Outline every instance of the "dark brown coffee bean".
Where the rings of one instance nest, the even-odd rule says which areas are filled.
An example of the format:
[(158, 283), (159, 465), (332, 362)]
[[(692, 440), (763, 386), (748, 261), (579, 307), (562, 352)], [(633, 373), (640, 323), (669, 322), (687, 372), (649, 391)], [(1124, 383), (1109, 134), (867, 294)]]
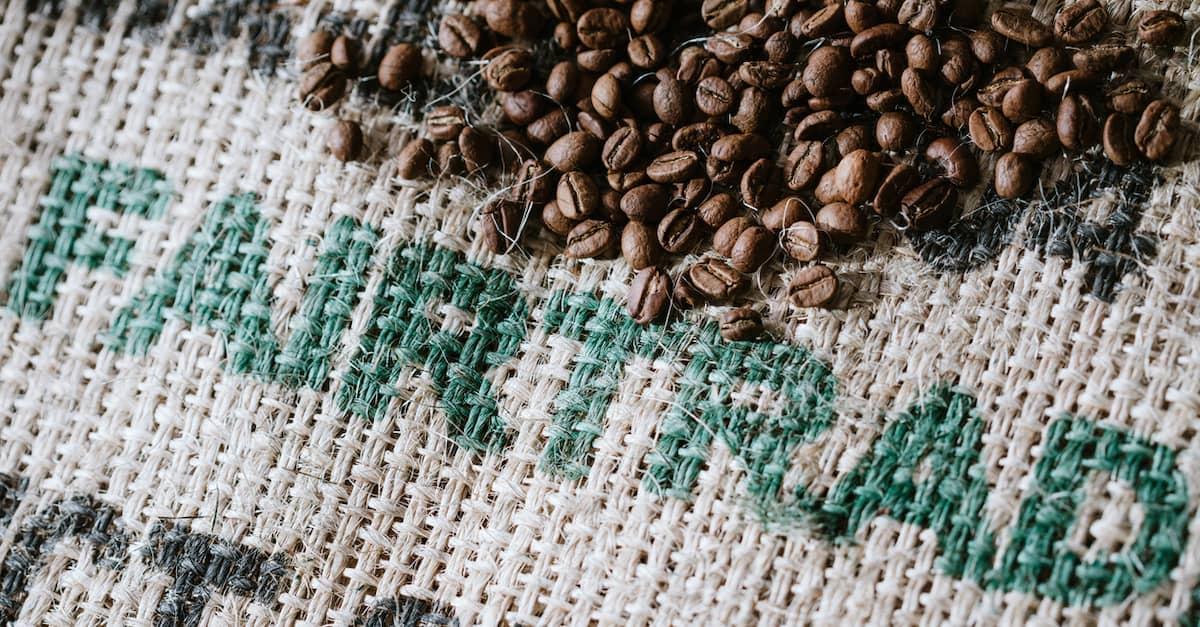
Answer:
[(780, 31), (785, 26), (782, 20), (756, 12), (748, 13), (740, 20), (736, 30), (748, 34), (758, 40), (765, 40), (773, 34)]
[(915, 121), (907, 114), (903, 112), (888, 112), (881, 115), (875, 126), (875, 140), (883, 150), (892, 151), (902, 151), (908, 148), (915, 139), (917, 128)]
[(739, 188), (742, 201), (747, 205), (753, 208), (762, 208), (770, 205), (777, 201), (781, 194), (782, 182), (782, 177), (778, 167), (769, 159), (764, 158), (756, 161), (749, 166), (741, 177)]
[(609, 187), (618, 192), (623, 193), (639, 185), (649, 182), (648, 178), (643, 170), (635, 170), (627, 172), (610, 172), (606, 177)]
[(1153, 99), (1151, 87), (1143, 81), (1134, 79), (1122, 83), (1116, 86), (1108, 92), (1108, 105), (1111, 110), (1120, 113), (1131, 114), (1140, 113)]
[(399, 91), (421, 75), (423, 60), (420, 48), (410, 43), (401, 43), (390, 47), (380, 62), (377, 78), (381, 87), (389, 91)]
[(340, 35), (334, 41), (329, 54), (330, 62), (336, 67), (351, 76), (357, 75), (361, 68), (362, 58), (362, 47), (360, 42), (357, 38), (346, 35)]
[(600, 74), (606, 72), (611, 68), (615, 66), (620, 59), (621, 55), (616, 49), (607, 48), (596, 50), (582, 50), (576, 54), (575, 61), (582, 70), (596, 74)]
[(972, 142), (981, 150), (985, 152), (995, 152), (1007, 150), (1011, 144), (1013, 137), (1013, 131), (1011, 125), (1001, 112), (993, 107), (980, 107), (973, 112), (969, 119), (968, 127)]
[(845, 87), (849, 79), (851, 64), (850, 56), (846, 48), (835, 46), (825, 46), (815, 50), (810, 54), (802, 74), (803, 84), (809, 93), (819, 97), (831, 95), (838, 89)]
[(528, 159), (522, 162), (515, 175), (515, 181), (509, 192), (509, 199), (528, 204), (549, 202), (555, 198), (557, 177), (552, 174), (548, 168), (538, 161), (533, 159)]
[(437, 153), (436, 158), (438, 170), (444, 175), (457, 176), (461, 175), (466, 171), (461, 153), (456, 142), (446, 142), (436, 146)]
[(1098, 44), (1078, 50), (1072, 55), (1072, 62), (1076, 68), (1089, 72), (1103, 75), (1127, 66), (1134, 61), (1136, 55), (1133, 48), (1120, 43), (1110, 43), (1102, 42)]
[(859, 0), (851, 0), (845, 4), (843, 11), (843, 15), (849, 29), (856, 34), (861, 32), (881, 22), (878, 10), (874, 4)]
[(899, 163), (893, 167), (880, 184), (871, 205), (877, 214), (884, 217), (890, 217), (900, 208), (902, 199), (905, 194), (920, 183), (919, 173), (915, 168), (903, 163)]
[(593, 219), (588, 219), (577, 224), (567, 236), (566, 244), (563, 252), (568, 257), (579, 259), (606, 257), (612, 254), (618, 240), (617, 227), (611, 222)]
[(457, 145), (462, 157), (463, 163), (467, 171), (474, 172), (484, 169), (490, 165), (494, 156), (493, 139), (483, 132), (471, 127), (464, 127), (457, 138)]
[(1007, 7), (996, 10), (991, 17), (991, 25), (995, 31), (1007, 38), (1030, 47), (1038, 48), (1046, 46), (1053, 40), (1053, 33), (1047, 26), (1035, 18), (1028, 12), (1020, 9)]
[(461, 107), (453, 105), (435, 107), (425, 114), (424, 122), (427, 132), (433, 139), (443, 141), (456, 139), (466, 125), (464, 112)]
[(1051, 77), (1070, 68), (1071, 60), (1063, 49), (1055, 47), (1044, 47), (1036, 51), (1024, 65), (1035, 80), (1045, 85)]
[(851, 85), (854, 92), (860, 95), (865, 96), (883, 89), (887, 82), (886, 77), (877, 68), (861, 68), (854, 71), (851, 76)]
[(1083, 70), (1068, 70), (1057, 74), (1046, 81), (1045, 88), (1051, 95), (1061, 97), (1066, 95), (1087, 92), (1098, 86), (1102, 80), (1099, 75)]
[(792, 196), (784, 198), (777, 202), (769, 209), (761, 213), (762, 225), (772, 231), (778, 232), (786, 229), (796, 222), (803, 220), (808, 220), (812, 218), (812, 214), (810, 210), (800, 198)]
[(758, 159), (765, 156), (770, 152), (772, 147), (765, 137), (757, 134), (730, 134), (719, 139), (711, 146), (711, 154), (717, 158), (726, 161), (741, 161)]
[(833, 271), (826, 266), (817, 264), (799, 269), (789, 282), (788, 291), (788, 298), (793, 305), (799, 308), (809, 308), (826, 306), (834, 299), (838, 290), (838, 280)]
[(326, 30), (320, 29), (313, 32), (308, 36), (301, 40), (296, 49), (296, 57), (300, 65), (301, 70), (305, 70), (320, 62), (329, 60), (333, 43), (335, 39), (334, 35)]
[(1108, 14), (1105, 8), (1096, 0), (1078, 0), (1060, 9), (1054, 20), (1054, 32), (1065, 43), (1072, 45), (1078, 45), (1091, 40), (1103, 31), (1108, 22)]
[(1076, 94), (1071, 94), (1062, 99), (1057, 110), (1056, 127), (1059, 141), (1065, 147), (1071, 150), (1080, 151), (1086, 150), (1099, 140), (1100, 130), (1098, 112), (1088, 97)]
[(622, 112), (622, 102), (621, 87), (619, 82), (613, 74), (604, 74), (598, 78), (592, 87), (590, 101), (595, 113), (604, 119), (612, 120), (618, 117)]
[(838, 32), (845, 28), (843, 9), (840, 3), (833, 3), (825, 6), (802, 23), (800, 30), (804, 38), (815, 38), (830, 35)]
[(873, 196), (878, 183), (881, 170), (881, 162), (878, 154), (865, 150), (857, 150), (844, 157), (838, 165), (835, 183), (838, 188), (840, 196), (846, 203), (855, 204), (864, 202)]
[(1037, 159), (1044, 159), (1049, 157), (1058, 150), (1060, 146), (1055, 125), (1047, 120), (1041, 118), (1028, 121), (1018, 126), (1014, 132), (1012, 147), (1013, 152), (1029, 155)]
[[(749, 55), (753, 48), (753, 38), (748, 35), (740, 33), (721, 32), (713, 35), (706, 40), (704, 49), (723, 63), (734, 64), (741, 62)], [(702, 78), (702, 68), (696, 68), (696, 80)]]
[(363, 150), (363, 136), (360, 126), (354, 122), (341, 119), (330, 131), (327, 137), (327, 148), (334, 157), (341, 161), (350, 161), (357, 160)]
[(738, 69), (738, 76), (746, 84), (763, 89), (780, 89), (791, 79), (792, 68), (791, 64), (775, 63), (768, 61), (748, 61), (740, 65)]
[(623, 256), (630, 267), (636, 270), (641, 270), (649, 267), (656, 263), (662, 253), (653, 228), (641, 222), (630, 221), (623, 228), (621, 238), (621, 248)]
[(1119, 166), (1126, 167), (1132, 164), (1139, 156), (1139, 150), (1134, 140), (1135, 125), (1131, 116), (1118, 113), (1113, 113), (1108, 116), (1103, 129), (1102, 140), (1104, 152), (1110, 161)]
[(857, 150), (870, 150), (874, 148), (874, 142), (873, 131), (864, 124), (856, 124), (847, 127), (837, 134), (835, 141), (839, 155), (845, 156)]
[(824, 206), (818, 211), (815, 217), (815, 225), (819, 231), (825, 234), (834, 244), (850, 244), (862, 239), (866, 232), (867, 226), (865, 219), (857, 208), (845, 202), (836, 202)]
[(523, 229), (524, 205), (504, 199), (495, 199), (487, 204), (482, 210), (478, 224), (478, 233), (487, 249), (494, 254), (500, 255), (507, 254), (518, 246)]
[(712, 146), (723, 134), (722, 129), (715, 124), (704, 122), (683, 126), (673, 134), (670, 146), (675, 150), (686, 150), (698, 153), (709, 153)]
[(577, 222), (562, 215), (557, 206), (557, 202), (552, 201), (542, 206), (541, 219), (544, 226), (553, 233), (561, 237), (566, 237), (575, 226)]
[(1164, 99), (1151, 102), (1143, 112), (1135, 130), (1134, 136), (1135, 144), (1145, 157), (1151, 161), (1161, 161), (1169, 155), (1179, 133), (1180, 119), (1178, 109)]
[(531, 39), (542, 25), (542, 16), (530, 1), (522, 0), (489, 0), (483, 7), (484, 16), (489, 28), (502, 35), (517, 39)]
[(760, 132), (765, 130), (771, 118), (771, 104), (766, 91), (753, 87), (747, 87), (739, 92), (737, 104), (730, 116), (730, 123), (739, 130), (744, 133)]
[(438, 41), (441, 48), (449, 55), (460, 58), (470, 58), (479, 52), (483, 38), (483, 32), (471, 18), (460, 14), (451, 14), (442, 19), (438, 33)]
[(931, 118), (938, 109), (940, 97), (936, 88), (931, 81), (927, 80), (919, 71), (909, 68), (904, 70), (901, 79), (901, 90), (910, 105), (917, 114), (926, 119)]
[(775, 236), (768, 230), (761, 226), (751, 226), (740, 233), (733, 246), (729, 256), (731, 266), (742, 272), (754, 272), (771, 258), (774, 254), (776, 243)]
[(299, 97), (308, 109), (314, 111), (320, 111), (332, 106), (338, 102), (344, 94), (347, 86), (347, 79), (343, 73), (327, 61), (321, 61), (312, 65), (303, 74), (299, 89)]
[(720, 116), (728, 112), (733, 107), (735, 94), (728, 82), (719, 77), (708, 77), (699, 82), (697, 86), (695, 99), (697, 108), (708, 116)]
[(690, 151), (674, 151), (655, 158), (646, 167), (647, 176), (652, 180), (661, 183), (672, 183), (685, 181), (694, 177), (700, 173), (701, 164), (699, 156), (695, 153)]
[(855, 58), (865, 58), (875, 54), (879, 51), (901, 45), (911, 36), (911, 32), (902, 25), (893, 23), (881, 23), (856, 34), (850, 44), (850, 54)]
[(959, 187), (968, 187), (974, 185), (979, 180), (979, 170), (977, 160), (967, 145), (952, 137), (942, 137), (931, 142), (925, 152), (926, 158), (938, 164), (944, 172), (947, 180)]
[(697, 213), (703, 223), (712, 228), (718, 228), (723, 224), (734, 217), (740, 210), (740, 203), (730, 194), (722, 192), (711, 196), (698, 206)]
[(694, 178), (682, 183), (675, 184), (674, 189), (674, 194), (671, 201), (671, 206), (676, 207), (691, 208), (695, 207), (708, 196), (711, 191), (712, 187), (711, 181), (702, 176)]
[(639, 33), (658, 32), (665, 29), (669, 23), (672, 5), (668, 0), (634, 0), (630, 10), (630, 22), (635, 32)]
[(397, 173), (400, 178), (410, 180), (428, 176), (435, 174), (433, 166), (436, 156), (433, 145), (429, 140), (421, 138), (411, 140), (400, 152), (398, 156)]
[(763, 331), (762, 315), (749, 306), (737, 308), (726, 312), (720, 317), (719, 329), (723, 338), (728, 341), (746, 341), (756, 339)]
[(819, 204), (823, 205), (845, 201), (841, 196), (840, 188), (837, 184), (837, 168), (835, 167), (825, 172), (819, 180), (813, 194)]
[(788, 63), (794, 60), (800, 48), (799, 42), (790, 34), (786, 32), (778, 32), (773, 34), (764, 42), (763, 47), (764, 52), (767, 56), (767, 60), (776, 63)]
[(930, 32), (938, 23), (940, 18), (938, 4), (935, 0), (904, 0), (901, 4), (897, 17), (898, 23), (906, 25), (914, 31), (923, 32)]
[(819, 177), (823, 173), (826, 157), (825, 146), (819, 141), (799, 141), (788, 156), (786, 167), (786, 184), (789, 189), (796, 191), (807, 189), (815, 185)]
[(945, 227), (952, 218), (957, 201), (958, 192), (950, 181), (941, 177), (932, 179), (909, 190), (901, 200), (901, 227), (919, 231)]
[(744, 171), (742, 164), (723, 161), (710, 155), (706, 158), (705, 165), (705, 175), (714, 183), (720, 185), (736, 185)]
[(712, 240), (712, 249), (724, 257), (730, 257), (737, 242), (742, 233), (755, 226), (754, 222), (747, 217), (739, 216), (726, 221), (714, 234)]
[(554, 108), (549, 112), (531, 123), (526, 129), (526, 135), (535, 143), (543, 145), (550, 144), (570, 131), (571, 124), (564, 109), (560, 108)]
[[(484, 77), (490, 87), (497, 91), (517, 91), (523, 89), (533, 77), (533, 57), (527, 50), (516, 48), (508, 48), (491, 57), (484, 69)], [(383, 82), (381, 68), (381, 83)]]
[(575, 31), (574, 24), (567, 22), (560, 22), (555, 25), (552, 38), (560, 50), (573, 50), (577, 48), (579, 44), (578, 37)]
[(705, 23), (714, 30), (721, 30), (738, 23), (747, 12), (749, 4), (744, 0), (704, 0), (701, 6), (700, 13)]
[(1042, 85), (1031, 79), (1026, 79), (1015, 84), (1005, 94), (1001, 108), (1005, 117), (1014, 122), (1019, 123), (1037, 116), (1041, 109), (1042, 99)]
[(713, 259), (691, 265), (685, 273), (687, 284), (705, 301), (716, 304), (727, 302), (745, 290), (749, 284), (748, 280), (739, 272), (724, 262)]
[(569, 103), (574, 99), (579, 82), (580, 76), (578, 66), (572, 61), (561, 61), (553, 67), (547, 79), (546, 86), (546, 92), (552, 99), (561, 104)]
[(562, 136), (547, 148), (545, 155), (546, 162), (561, 172), (566, 172), (585, 169), (597, 163), (599, 159), (601, 146), (598, 139), (585, 131), (575, 131)]
[(819, 140), (827, 138), (842, 128), (844, 124), (839, 114), (834, 111), (822, 111), (808, 115), (799, 123), (794, 131), (793, 135), (796, 140)]
[(908, 67), (928, 72), (936, 72), (940, 65), (940, 54), (937, 44), (930, 38), (923, 34), (918, 34), (910, 38), (905, 46), (905, 53)]
[(640, 156), (643, 144), (643, 137), (637, 128), (624, 126), (615, 130), (604, 144), (601, 155), (601, 160), (605, 168), (611, 172), (619, 172), (628, 169)]
[(655, 69), (663, 65), (667, 58), (669, 51), (665, 44), (656, 35), (648, 34), (633, 38), (627, 45), (626, 51), (630, 62), (633, 66), (644, 69)]
[(676, 79), (669, 79), (660, 82), (655, 88), (653, 96), (654, 100), (654, 109), (660, 120), (667, 124), (679, 126), (685, 123), (691, 115), (692, 105), (691, 98), (685, 83)]
[(952, 38), (941, 43), (941, 65), (939, 71), (942, 78), (948, 85), (958, 86), (967, 89), (972, 88), (979, 79), (977, 62), (967, 40), (956, 38)]
[(600, 205), (600, 192), (594, 180), (588, 175), (581, 172), (575, 171), (563, 175), (559, 180), (556, 190), (556, 201), (561, 212), (568, 218), (574, 220), (581, 220), (598, 212)]
[(975, 98), (968, 97), (956, 100), (948, 107), (941, 117), (942, 124), (957, 130), (961, 130), (969, 125), (969, 118), (971, 113), (981, 105)]
[(1157, 46), (1174, 44), (1180, 39), (1186, 30), (1186, 26), (1182, 16), (1171, 10), (1152, 10), (1143, 14), (1137, 23), (1138, 39), (1145, 43)]
[(665, 315), (670, 305), (672, 285), (669, 275), (661, 269), (656, 267), (646, 267), (638, 272), (630, 286), (627, 296), (627, 311), (633, 320), (640, 325), (646, 325), (659, 320)]
[(703, 225), (694, 211), (684, 208), (680, 208), (672, 211), (662, 218), (658, 226), (657, 233), (659, 242), (663, 249), (671, 253), (680, 254), (688, 252), (698, 243), (703, 231)]
[(590, 134), (600, 140), (604, 139), (611, 135), (610, 130), (613, 124), (595, 114), (587, 111), (579, 111), (576, 117), (576, 124), (581, 130)]
[(620, 227), (629, 221), (628, 216), (620, 209), (620, 201), (622, 197), (622, 193), (609, 189), (601, 192), (601, 208), (600, 215), (605, 219)]
[(906, 57), (899, 51), (888, 49), (884, 49), (875, 53), (875, 67), (880, 71), (894, 84), (898, 84), (907, 65)]
[(1006, 51), (1006, 40), (996, 32), (988, 29), (981, 29), (970, 33), (970, 41), (972, 52), (979, 61), (988, 64), (995, 64), (1001, 61)]
[(507, 172), (515, 172), (521, 167), (524, 161), (532, 157), (533, 151), (527, 144), (523, 133), (515, 129), (505, 129), (495, 133), (495, 145), (499, 161)]
[(815, 225), (806, 221), (797, 221), (782, 232), (782, 247), (789, 256), (797, 261), (806, 262), (816, 259), (821, 253), (822, 246), (820, 234)]
[(898, 88), (876, 92), (870, 95), (866, 99), (866, 104), (869, 109), (876, 112), (881, 113), (899, 110), (907, 104), (907, 100), (902, 90)]
[(671, 193), (669, 188), (665, 185), (657, 183), (646, 183), (632, 188), (622, 195), (620, 201), (620, 210), (632, 220), (649, 223), (657, 222), (668, 212)]
[(1019, 153), (1011, 152), (1005, 154), (998, 159), (995, 169), (994, 187), (997, 193), (1001, 198), (1012, 199), (1025, 196), (1037, 181), (1037, 167), (1031, 158)]
[(504, 117), (512, 123), (521, 126), (527, 126), (542, 116), (545, 111), (545, 102), (540, 95), (531, 90), (525, 90), (514, 92), (501, 92), (498, 97)]
[(582, 45), (594, 50), (611, 49), (623, 44), (630, 28), (628, 18), (625, 13), (613, 8), (594, 8), (587, 11), (580, 16), (576, 24), (576, 30)]

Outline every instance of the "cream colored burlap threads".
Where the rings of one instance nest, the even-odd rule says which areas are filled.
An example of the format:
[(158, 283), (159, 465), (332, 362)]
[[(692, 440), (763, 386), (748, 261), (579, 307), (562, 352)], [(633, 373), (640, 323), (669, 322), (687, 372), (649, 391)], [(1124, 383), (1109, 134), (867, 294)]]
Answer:
[[(1197, 421), (1197, 167), (1190, 144), (1152, 186), (1130, 233), (1154, 239), (1155, 251), (1093, 247), (1095, 255), (1056, 256), (1028, 224), (1048, 208), (1026, 209), (1003, 247), (972, 270), (938, 272), (891, 230), (835, 262), (850, 287), (839, 310), (797, 312), (779, 295), (778, 267), (754, 282), (775, 337), (751, 346), (730, 347), (705, 326), (717, 309), (644, 333), (621, 315), (629, 271), (621, 262), (565, 262), (535, 229), (518, 254), (491, 257), (474, 241), (472, 224), (486, 191), (444, 181), (432, 187), (397, 184), (388, 174), (412, 119), (353, 98), (338, 113), (363, 122), (371, 157), (344, 166), (323, 153), (323, 134), (335, 118), (302, 110), (287, 74), (263, 76), (278, 53), (330, 15), (364, 19), (369, 33), (399, 32), (420, 19), (374, 2), (296, 4), (13, 3), (0, 26), (0, 199), (5, 225), (0, 237), (0, 501), (3, 617), (24, 624), (355, 624), (860, 624), (1177, 623), (1199, 612)], [(1124, 181), (1050, 217), (1105, 227), (1135, 186)], [(1166, 62), (1167, 92), (1195, 120), (1194, 66), (1185, 47)], [(1101, 252), (1135, 260), (1140, 271), (1121, 275), (1111, 304), (1091, 295)]]

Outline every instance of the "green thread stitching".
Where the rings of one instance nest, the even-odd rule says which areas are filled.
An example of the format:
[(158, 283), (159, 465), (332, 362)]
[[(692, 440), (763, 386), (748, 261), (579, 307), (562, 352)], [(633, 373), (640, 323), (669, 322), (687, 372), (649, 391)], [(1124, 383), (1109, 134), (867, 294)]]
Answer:
[(75, 156), (58, 158), (53, 164), (49, 191), (40, 201), (42, 212), (38, 223), (29, 229), (29, 242), (20, 265), (11, 278), (8, 287), (8, 307), (20, 316), (40, 320), (45, 318), (53, 304), (57, 289), (70, 265), (77, 262), (91, 269), (105, 267), (120, 275), (127, 270), (132, 241), (104, 233), (88, 223), (88, 210), (96, 208), (126, 215), (155, 218), (163, 214), (172, 194), (171, 186), (158, 171), (124, 165), (111, 165)]
[[(502, 366), (515, 355), (524, 337), (528, 308), (509, 273), (468, 263), (459, 253), (428, 245), (411, 245), (395, 252), (375, 296), (372, 318), (352, 357), (337, 399), (341, 410), (372, 420), (380, 418), (400, 391), (394, 384), (406, 368), (420, 367), (428, 374), (445, 413), (451, 439), (467, 450), (496, 452), (507, 446), (509, 434), (500, 416), (491, 383), (485, 376), (490, 369)], [(474, 312), (474, 321), (459, 329), (454, 319), (448, 328), (434, 329), (429, 316), (437, 305), (452, 305), (452, 311)]]

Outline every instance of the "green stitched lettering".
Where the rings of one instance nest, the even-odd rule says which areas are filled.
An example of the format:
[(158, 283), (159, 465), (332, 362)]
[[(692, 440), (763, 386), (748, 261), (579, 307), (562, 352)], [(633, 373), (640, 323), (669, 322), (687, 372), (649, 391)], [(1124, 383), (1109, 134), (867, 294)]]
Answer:
[(497, 451), (507, 446), (508, 432), (498, 413), (496, 398), (486, 374), (514, 356), (524, 337), (528, 307), (508, 273), (467, 263), (459, 253), (427, 245), (413, 245), (395, 252), (375, 296), (372, 319), (352, 357), (337, 399), (340, 409), (370, 419), (378, 419), (401, 392), (394, 383), (406, 368), (420, 367), (428, 374), (445, 412), (452, 440), (468, 450)]
[(20, 264), (8, 284), (8, 307), (23, 317), (44, 319), (53, 304), (57, 289), (71, 263), (79, 263), (90, 269), (107, 268), (120, 275), (127, 270), (132, 241), (105, 233), (90, 223), (88, 212), (98, 210), (127, 215), (155, 218), (162, 214), (171, 196), (171, 187), (157, 171), (88, 160), (73, 155), (54, 161), (49, 192), (39, 201), (42, 208), (39, 222), (29, 229), (29, 242)]

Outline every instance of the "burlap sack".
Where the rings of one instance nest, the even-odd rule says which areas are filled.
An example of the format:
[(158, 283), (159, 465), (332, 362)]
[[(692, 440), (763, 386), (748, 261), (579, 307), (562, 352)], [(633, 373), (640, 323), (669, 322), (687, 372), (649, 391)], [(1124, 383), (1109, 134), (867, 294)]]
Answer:
[[(1146, 67), (1165, 76), (1167, 94), (1181, 105), (1188, 133), (1168, 166), (1117, 171), (1086, 159), (1074, 174), (1048, 162), (1041, 203), (1006, 203), (983, 197), (955, 229), (911, 240), (881, 226), (874, 241), (832, 261), (846, 284), (833, 310), (794, 310), (779, 292), (790, 272), (777, 264), (755, 277), (753, 299), (767, 314), (771, 338), (730, 344), (716, 334), (713, 307), (643, 330), (622, 309), (630, 271), (622, 261), (570, 262), (534, 227), (517, 253), (492, 257), (472, 236), (480, 204), (497, 191), (449, 179), (415, 186), (394, 180), (395, 155), (422, 108), (439, 99), (466, 103), (487, 120), (477, 66), (441, 64), (436, 77), (387, 102), (365, 80), (335, 114), (363, 122), (371, 156), (348, 166), (324, 153), (324, 135), (336, 116), (299, 107), (289, 51), (319, 23), (363, 35), (377, 53), (388, 41), (421, 39), (446, 7), (431, 3), (12, 0), (0, 26), (0, 430), (0, 617), (23, 624), (836, 624), (1195, 623), (1200, 613), (1200, 459), (1200, 252), (1194, 126), (1198, 85), (1193, 47), (1143, 52)], [(1148, 8), (1189, 6), (1138, 0), (1108, 4), (1122, 22)], [(1051, 17), (1058, 4), (1040, 3), (1036, 14)]]

